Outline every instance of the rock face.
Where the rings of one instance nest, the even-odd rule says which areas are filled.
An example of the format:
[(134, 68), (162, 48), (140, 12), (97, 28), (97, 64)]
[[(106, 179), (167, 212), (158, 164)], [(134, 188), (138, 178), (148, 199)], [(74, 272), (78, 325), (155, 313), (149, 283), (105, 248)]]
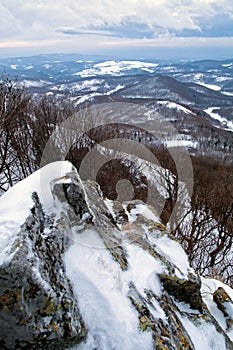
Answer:
[(180, 279), (175, 275), (160, 275), (161, 282), (167, 292), (178, 300), (182, 302), (188, 303), (192, 309), (200, 310), (198, 311), (203, 312), (203, 303), (200, 291), (201, 287), (201, 279), (191, 274), (190, 274), (188, 279)]
[(78, 342), (84, 340), (87, 332), (83, 321), (80, 315), (77, 303), (74, 296), (71, 285), (65, 274), (65, 269), (62, 255), (69, 245), (69, 239), (52, 226), (50, 220), (45, 215), (36, 193), (32, 194), (34, 205), (24, 224), (17, 235), (11, 249), (9, 259), (4, 262), (0, 268), (0, 327), (1, 331), (0, 340), (0, 349), (61, 349)]
[[(177, 241), (173, 239), (160, 222), (154, 210), (140, 201), (120, 202), (104, 199), (98, 185), (91, 181), (82, 182), (76, 172), (72, 171), (56, 179), (51, 182), (52, 199), (50, 205), (50, 211), (35, 191), (32, 195), (34, 204), (24, 223), (13, 236), (0, 266), (0, 349), (67, 349), (76, 344), (75, 350), (81, 345), (82, 350), (101, 349), (142, 349), (141, 338), (144, 349), (169, 350), (196, 349), (201, 350), (233, 349), (232, 314), (232, 290), (219, 282), (200, 278), (189, 266), (187, 257)], [(73, 267), (68, 257), (71, 247), (77, 256), (77, 261), (71, 256), (77, 267)], [(116, 320), (119, 316), (124, 326), (124, 340), (121, 340), (122, 329), (116, 327)], [(84, 239), (91, 235), (96, 239), (95, 243)], [(114, 283), (108, 289), (110, 278)], [(134, 334), (133, 327), (132, 314), (135, 322)], [(72, 277), (71, 269), (76, 277)], [(138, 262), (143, 257), (142, 263)], [(125, 305), (122, 309), (121, 302)]]

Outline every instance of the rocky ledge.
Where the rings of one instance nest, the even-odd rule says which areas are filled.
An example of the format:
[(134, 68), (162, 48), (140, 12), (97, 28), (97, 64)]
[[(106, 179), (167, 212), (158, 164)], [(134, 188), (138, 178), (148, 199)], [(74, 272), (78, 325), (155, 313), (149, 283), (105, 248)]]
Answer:
[[(171, 350), (190, 349), (233, 349), (232, 290), (220, 282), (197, 276), (189, 266), (187, 258), (182, 248), (161, 223), (154, 210), (138, 200), (123, 203), (110, 201), (103, 196), (98, 185), (91, 181), (82, 182), (72, 166), (57, 178), (55, 173), (49, 179), (52, 196), (49, 202), (44, 200), (41, 181), (34, 180), (37, 185), (33, 187), (36, 191), (31, 193), (33, 204), (24, 222), (14, 228), (7, 239), (0, 240), (0, 245), (2, 250), (0, 270), (0, 349), (68, 349), (75, 345), (75, 349), (116, 349), (122, 348), (122, 344), (126, 350), (141, 349), (140, 340), (146, 339), (143, 349)], [(90, 265), (94, 272), (99, 263), (102, 269), (99, 275), (91, 278), (85, 290), (86, 295), (93, 287), (93, 281), (98, 280), (96, 289), (102, 296), (101, 289), (108, 289), (108, 278), (119, 284), (117, 290), (113, 284), (108, 293), (109, 314), (109, 327), (120, 314), (121, 306), (117, 298), (123, 301), (135, 319), (135, 330), (127, 330), (130, 323), (133, 328), (131, 319), (127, 320), (126, 310), (121, 321), (125, 326), (124, 340), (132, 336), (132, 342), (119, 341), (113, 347), (110, 343), (119, 330), (110, 328), (106, 332), (98, 325), (103, 318), (103, 311), (96, 306), (95, 321), (88, 316), (98, 303), (90, 298), (86, 304), (83, 299), (82, 273), (77, 283), (70, 272), (72, 268), (67, 257), (72, 246), (76, 248), (80, 263), (76, 264), (84, 271)], [(10, 219), (6, 214), (0, 218), (0, 226), (3, 231)], [(133, 331), (140, 341), (138, 346), (133, 344)], [(90, 232), (97, 239), (95, 243), (85, 238), (90, 236)], [(4, 195), (0, 202), (0, 210), (4, 205)], [(137, 262), (143, 256), (146, 265)], [(112, 311), (117, 304), (119, 310)], [(6, 193), (5, 200), (10, 201)], [(197, 333), (202, 340), (197, 340)], [(22, 186), (28, 183), (25, 179)], [(105, 272), (107, 277), (101, 278)], [(19, 186), (15, 191), (16, 197)], [(85, 260), (81, 258), (82, 252)]]

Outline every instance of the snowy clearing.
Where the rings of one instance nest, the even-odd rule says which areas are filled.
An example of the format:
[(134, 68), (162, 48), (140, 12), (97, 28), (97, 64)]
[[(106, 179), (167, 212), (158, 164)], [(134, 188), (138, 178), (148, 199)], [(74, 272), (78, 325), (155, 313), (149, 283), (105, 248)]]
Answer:
[(218, 110), (221, 108), (219, 107), (209, 107), (209, 108), (204, 110), (210, 117), (216, 120), (217, 120), (224, 126), (225, 130), (232, 131), (233, 131), (233, 121), (230, 121), (225, 118), (224, 118), (219, 114), (215, 112), (212, 111), (217, 110)]
[(153, 73), (158, 65), (158, 64), (154, 63), (137, 61), (105, 61), (107, 62), (103, 62), (95, 64), (94, 64), (92, 68), (83, 70), (83, 71), (75, 73), (77, 74), (75, 75), (80, 75), (82, 77), (89, 77), (99, 75), (119, 75), (122, 73), (120, 72), (128, 71), (132, 69), (140, 69), (146, 71), (150, 73)]
[(187, 114), (193, 114), (190, 110), (177, 103), (169, 101), (165, 101), (161, 100), (160, 102), (159, 100), (159, 104), (164, 105), (169, 108), (174, 109), (176, 109), (183, 112)]
[(202, 83), (198, 82), (198, 84), (210, 89), (216, 91), (220, 91), (221, 89), (221, 87), (217, 85), (209, 84)]

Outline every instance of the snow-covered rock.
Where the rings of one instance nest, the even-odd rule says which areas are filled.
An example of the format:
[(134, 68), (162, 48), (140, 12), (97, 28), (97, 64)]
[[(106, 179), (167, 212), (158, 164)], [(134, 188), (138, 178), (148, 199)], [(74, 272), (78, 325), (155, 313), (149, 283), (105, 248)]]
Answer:
[(2, 263), (0, 269), (0, 302), (1, 306), (0, 315), (0, 327), (1, 331), (0, 344), (0, 349), (63, 349), (85, 339), (86, 333), (86, 328), (80, 314), (77, 302), (73, 292), (73, 288), (66, 276), (63, 255), (70, 243), (69, 238), (63, 235), (60, 230), (53, 226), (49, 217), (45, 215), (36, 191), (32, 195), (34, 204), (28, 217), (15, 235)]
[(93, 181), (83, 181), (69, 162), (57, 162), (46, 166), (18, 184), (0, 198), (0, 226), (2, 234), (0, 238), (0, 305), (0, 349), (59, 349), (92, 350), (179, 349), (216, 350), (233, 349), (232, 307), (233, 290), (218, 281), (198, 277), (189, 265), (187, 257), (180, 245), (169, 233), (161, 223), (154, 209), (138, 200), (122, 203), (104, 198), (98, 185)]

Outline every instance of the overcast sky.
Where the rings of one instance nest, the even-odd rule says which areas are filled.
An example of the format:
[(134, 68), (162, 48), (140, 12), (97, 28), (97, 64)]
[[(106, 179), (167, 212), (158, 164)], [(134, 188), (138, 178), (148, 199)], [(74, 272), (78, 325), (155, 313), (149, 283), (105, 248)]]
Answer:
[(95, 0), (0, 0), (0, 12), (1, 16), (0, 29), (0, 56), (19, 56), (32, 54), (57, 52), (120, 55), (139, 55), (147, 57), (151, 57), (159, 53), (173, 52), (177, 55), (201, 55), (221, 57), (228, 57), (233, 56), (233, 0), (227, 0)]

